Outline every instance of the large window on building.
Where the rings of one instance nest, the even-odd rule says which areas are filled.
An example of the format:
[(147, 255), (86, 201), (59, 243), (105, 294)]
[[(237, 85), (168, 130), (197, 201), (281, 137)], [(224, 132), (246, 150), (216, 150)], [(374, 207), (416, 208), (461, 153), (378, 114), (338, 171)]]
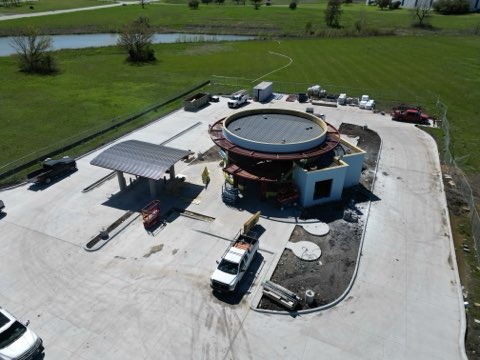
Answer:
[(322, 198), (326, 198), (330, 197), (333, 179), (329, 179), (327, 180), (319, 181), (315, 183), (315, 188), (313, 197), (314, 201)]

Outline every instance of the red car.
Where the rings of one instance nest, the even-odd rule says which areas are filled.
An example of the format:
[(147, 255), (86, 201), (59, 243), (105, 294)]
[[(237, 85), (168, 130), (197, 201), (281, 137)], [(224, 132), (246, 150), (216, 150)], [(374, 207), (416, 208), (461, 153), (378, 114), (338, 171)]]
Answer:
[(423, 124), (429, 124), (429, 117), (427, 114), (423, 114), (420, 110), (416, 109), (407, 109), (405, 110), (396, 110), (392, 111), (391, 116), (392, 116), (392, 120)]

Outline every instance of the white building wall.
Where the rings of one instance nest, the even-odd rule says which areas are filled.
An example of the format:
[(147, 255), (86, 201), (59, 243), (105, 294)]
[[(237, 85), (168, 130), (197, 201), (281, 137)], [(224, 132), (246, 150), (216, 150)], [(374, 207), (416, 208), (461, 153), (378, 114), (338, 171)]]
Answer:
[[(308, 207), (332, 201), (340, 200), (344, 186), (344, 181), (346, 176), (348, 165), (341, 161), (339, 165), (334, 167), (312, 171), (308, 171), (296, 165), (295, 166), (293, 172), (293, 178), (295, 183), (298, 187), (300, 194), (300, 204), (305, 207)], [(332, 183), (330, 195), (329, 197), (325, 197), (318, 199), (314, 199), (315, 186), (316, 182), (321, 181), (328, 180), (332, 178)]]
[(345, 188), (351, 187), (358, 184), (360, 180), (360, 177), (362, 169), (363, 161), (366, 153), (362, 151), (361, 153), (349, 154), (342, 156), (342, 160), (348, 165), (345, 178), (344, 185)]

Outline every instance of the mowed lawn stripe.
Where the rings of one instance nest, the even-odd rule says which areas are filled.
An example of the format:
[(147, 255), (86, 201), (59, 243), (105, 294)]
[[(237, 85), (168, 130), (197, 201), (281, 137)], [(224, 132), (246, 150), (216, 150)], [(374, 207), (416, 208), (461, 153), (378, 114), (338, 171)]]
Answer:
[[(155, 45), (158, 62), (151, 65), (133, 66), (125, 62), (125, 55), (115, 47), (108, 48), (61, 51), (55, 54), (61, 72), (54, 76), (32, 76), (19, 73), (13, 58), (0, 58), (2, 93), (0, 98), (1, 120), (0, 134), (5, 141), (0, 142), (0, 165), (46, 146), (57, 143), (64, 138), (108, 124), (112, 118), (139, 111), (215, 75), (255, 79), (288, 63), (286, 58), (268, 53), (274, 51), (291, 57), (294, 61), (292, 65), (261, 79), (276, 81), (273, 91), (279, 91), (282, 83), (292, 83), (288, 91), (305, 92), (307, 86), (318, 83), (331, 92), (345, 92), (356, 97), (366, 91), (380, 103), (385, 100), (434, 102), (438, 97), (448, 104), (456, 156), (474, 154), (479, 150), (480, 129), (476, 125), (478, 113), (477, 100), (480, 96), (480, 44), (477, 37), (433, 37), (388, 37), (343, 39), (259, 41), (235, 43), (204, 43)], [(480, 169), (480, 157), (471, 155), (466, 164), (476, 170)], [(254, 86), (244, 82), (239, 82), (239, 86)], [(230, 91), (239, 90), (233, 86)]]

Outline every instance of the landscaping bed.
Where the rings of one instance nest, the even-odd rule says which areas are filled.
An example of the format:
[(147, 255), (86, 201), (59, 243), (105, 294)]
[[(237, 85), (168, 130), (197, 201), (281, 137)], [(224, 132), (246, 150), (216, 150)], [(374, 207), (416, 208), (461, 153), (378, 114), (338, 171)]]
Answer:
[[(350, 189), (344, 191), (342, 201), (306, 209), (302, 212), (302, 219), (317, 219), (329, 225), (330, 229), (329, 234), (322, 236), (311, 235), (300, 226), (296, 226), (290, 237), (290, 242), (310, 241), (318, 245), (322, 252), (321, 258), (314, 261), (305, 261), (298, 258), (289, 249), (284, 251), (270, 280), (296, 293), (301, 299), (296, 310), (313, 308), (331, 303), (340, 297), (347, 289), (355, 270), (366, 217), (366, 211), (371, 194), (370, 190), (373, 184), (379, 149), (381, 142), (379, 136), (371, 130), (359, 126), (348, 124), (341, 124), (340, 133), (358, 137), (358, 146), (368, 151), (364, 163), (364, 170), (361, 176), (361, 184)], [(263, 295), (258, 307), (262, 309), (284, 311), (287, 310)], [(305, 303), (305, 293), (308, 289), (315, 292), (314, 303), (310, 306)], [(348, 221), (343, 219), (345, 209), (355, 212), (358, 221)]]

